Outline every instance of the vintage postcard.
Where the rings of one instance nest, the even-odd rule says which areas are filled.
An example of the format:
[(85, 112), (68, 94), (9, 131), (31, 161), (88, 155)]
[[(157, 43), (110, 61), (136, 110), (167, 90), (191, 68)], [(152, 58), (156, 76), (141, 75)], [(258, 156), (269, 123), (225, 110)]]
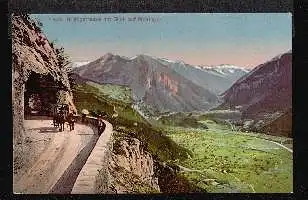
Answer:
[(67, 194), (196, 193), (293, 193), (292, 88), (292, 15), (288, 13), (128, 13), (115, 14), (11, 14), (12, 51), (12, 97), (14, 138), (13, 189), (15, 194)]

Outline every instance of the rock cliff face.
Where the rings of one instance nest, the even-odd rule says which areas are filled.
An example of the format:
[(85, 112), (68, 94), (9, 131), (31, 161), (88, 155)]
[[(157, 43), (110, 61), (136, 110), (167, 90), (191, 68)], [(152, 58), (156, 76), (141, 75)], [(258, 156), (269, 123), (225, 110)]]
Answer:
[(242, 113), (242, 120), (248, 120), (244, 128), (261, 130), (274, 135), (278, 135), (291, 136), (292, 126), (292, 50), (283, 54), (277, 56), (271, 60), (254, 68), (251, 72), (245, 75), (241, 78), (229, 89), (223, 94), (223, 98), (224, 102), (217, 109), (239, 109)]
[(132, 89), (134, 103), (139, 103), (145, 105), (144, 107), (151, 107), (153, 111), (153, 116), (157, 112), (172, 112), (202, 110), (207, 110), (214, 107), (219, 103), (218, 98), (215, 94), (207, 89), (195, 84), (190, 80), (184, 77), (160, 62), (160, 61), (146, 55), (139, 55), (133, 59), (126, 59), (117, 55), (107, 54), (90, 63), (73, 70), (74, 72), (83, 78), (102, 84), (113, 84), (126, 86)]
[(31, 113), (31, 105), (38, 105), (35, 112), (45, 115), (49, 113), (42, 109), (46, 108), (50, 110), (52, 104), (57, 102), (68, 103), (72, 111), (77, 111), (73, 103), (73, 99), (67, 74), (64, 69), (60, 68), (55, 50), (48, 40), (44, 35), (36, 23), (26, 16), (20, 16), (12, 15), (11, 21), (12, 51), (12, 89), (13, 125), (14, 143), (18, 143), (22, 142), (25, 135), (23, 128), (23, 123), (25, 111)]
[(154, 174), (154, 163), (151, 154), (145, 152), (141, 146), (141, 142), (135, 138), (125, 138), (127, 139), (120, 140), (114, 143), (113, 150), (112, 159), (110, 162), (110, 174), (112, 175), (110, 189), (115, 193), (151, 193), (160, 192), (158, 181)]
[(274, 58), (267, 62), (258, 66), (249, 73), (241, 78), (228, 90), (223, 95), (224, 103), (221, 105), (230, 108), (235, 108), (236, 106), (240, 106), (243, 113), (243, 117), (252, 119), (259, 118), (264, 118), (264, 114), (273, 113), (279, 111), (284, 111), (292, 107), (292, 52), (288, 52)]
[(158, 193), (165, 192), (170, 193), (207, 192), (190, 183), (184, 178), (178, 175), (178, 168), (174, 165), (163, 162), (151, 155), (151, 153), (146, 151), (146, 146), (148, 145), (133, 137), (127, 136), (123, 136), (123, 133), (116, 131), (113, 144), (113, 150), (111, 158), (109, 161), (109, 176), (105, 176), (108, 180), (108, 193)]

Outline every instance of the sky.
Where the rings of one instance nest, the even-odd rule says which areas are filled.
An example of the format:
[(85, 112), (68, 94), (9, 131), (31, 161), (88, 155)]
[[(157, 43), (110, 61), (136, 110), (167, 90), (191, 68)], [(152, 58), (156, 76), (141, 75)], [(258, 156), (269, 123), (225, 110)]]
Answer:
[(129, 13), (121, 14), (34, 14), (30, 17), (38, 19), (43, 23), (42, 29), (50, 41), (55, 41), (56, 45), (64, 47), (72, 62), (92, 61), (108, 53), (129, 57), (142, 54), (174, 60), (180, 60), (193, 65), (209, 65), (230, 64), (248, 68), (252, 68), (282, 53), (289, 51), (292, 47), (292, 15), (288, 13), (188, 13), (149, 13), (145, 14)]

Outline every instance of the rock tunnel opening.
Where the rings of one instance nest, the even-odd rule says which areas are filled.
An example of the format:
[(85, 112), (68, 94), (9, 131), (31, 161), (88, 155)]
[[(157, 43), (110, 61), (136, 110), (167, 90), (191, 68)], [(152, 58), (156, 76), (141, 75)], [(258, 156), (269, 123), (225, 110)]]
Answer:
[(66, 91), (66, 88), (59, 82), (54, 80), (51, 74), (44, 75), (32, 72), (29, 77), (25, 85), (24, 100), (24, 110), (25, 118), (32, 116), (52, 116), (53, 112), (53, 106), (58, 102), (61, 91)]

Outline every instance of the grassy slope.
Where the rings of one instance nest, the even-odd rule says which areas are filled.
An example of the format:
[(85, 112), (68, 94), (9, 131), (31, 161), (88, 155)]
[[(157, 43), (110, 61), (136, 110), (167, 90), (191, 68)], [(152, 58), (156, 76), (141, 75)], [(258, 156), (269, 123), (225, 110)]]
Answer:
[(260, 138), (269, 139), (275, 141), (290, 142), (290, 139), (250, 133), (233, 132), (226, 126), (218, 124), (209, 120), (205, 122), (209, 126), (209, 130), (196, 129), (192, 128), (174, 127), (163, 127), (168, 132), (168, 136), (182, 146), (194, 152), (192, 158), (176, 162), (184, 167), (201, 171), (187, 171), (182, 174), (189, 179), (189, 180), (198, 186), (205, 189), (209, 192), (291, 192), (293, 189), (293, 168), (292, 153), (270, 142), (266, 141)]
[[(159, 161), (164, 161), (176, 159), (184, 159), (188, 157), (189, 152), (182, 147), (181, 147), (160, 131), (154, 128), (141, 116), (135, 110), (131, 108), (131, 98), (130, 90), (121, 86), (111, 85), (97, 85), (96, 83), (89, 83), (76, 85), (73, 89), (73, 92), (75, 104), (79, 112), (83, 109), (87, 109), (90, 111), (100, 110), (106, 112), (108, 116), (105, 118), (112, 123), (116, 132), (121, 132), (125, 134), (125, 136), (134, 137), (138, 139), (143, 143), (145, 150), (151, 153), (154, 158)], [(119, 116), (115, 118), (111, 118), (115, 106)], [(115, 99), (119, 98), (114, 94), (118, 94), (121, 101)], [(137, 122), (137, 127), (133, 124)], [(124, 135), (120, 133), (121, 137)]]
[[(109, 116), (115, 113), (113, 112), (115, 106), (116, 110), (121, 118), (126, 119), (132, 120), (138, 122), (146, 122), (136, 111), (131, 108), (130, 91), (122, 86), (114, 86), (108, 85), (104, 86), (91, 82), (87, 82), (87, 84), (82, 84), (76, 85), (73, 89), (74, 100), (78, 111), (81, 112), (82, 109), (86, 109), (90, 111), (104, 111)], [(118, 94), (120, 100), (117, 100), (116, 94)], [(112, 95), (109, 94), (113, 91)]]
[(184, 113), (178, 112), (180, 113), (176, 113), (165, 116), (161, 116), (156, 122), (156, 124), (161, 125), (177, 126), (186, 127), (202, 128), (206, 129), (207, 128), (206, 124), (200, 123), (199, 123), (197, 118), (195, 117), (190, 116), (188, 113)]
[(109, 99), (112, 99), (116, 101), (121, 101), (122, 103), (131, 104), (132, 102), (131, 93), (131, 89), (127, 87), (117, 85), (105, 84), (104, 85), (88, 81), (88, 85), (98, 89), (99, 92)]

